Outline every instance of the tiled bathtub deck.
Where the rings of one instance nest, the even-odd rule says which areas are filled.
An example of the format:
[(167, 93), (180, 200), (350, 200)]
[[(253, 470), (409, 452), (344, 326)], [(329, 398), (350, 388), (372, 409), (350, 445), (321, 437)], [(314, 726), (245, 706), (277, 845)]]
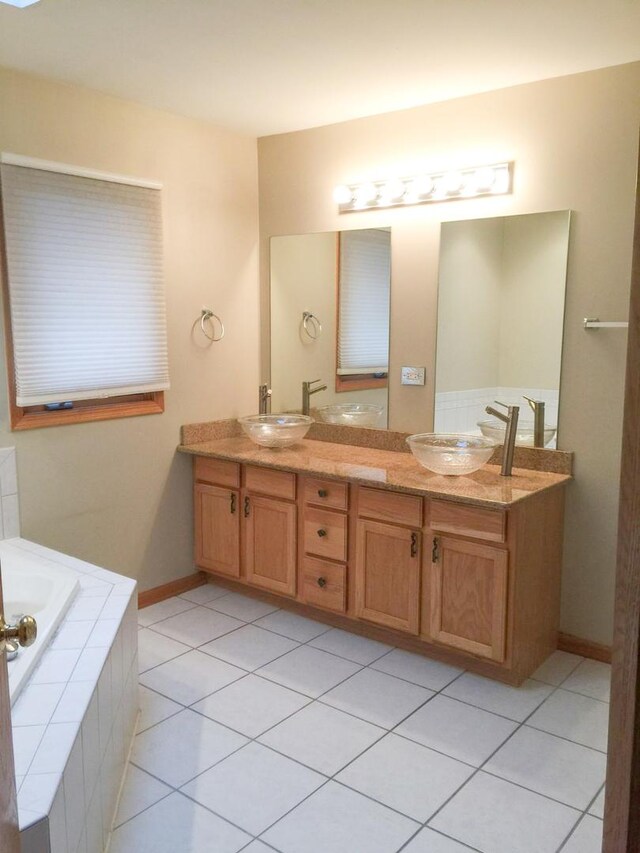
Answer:
[(390, 853), (402, 850), (408, 853), (557, 853), (600, 853), (610, 667), (558, 651), (521, 689), (510, 688), (445, 665), (307, 620), (210, 584), (139, 612), (139, 644), (142, 715), (111, 847), (112, 853), (188, 851), (195, 853), (270, 853)]

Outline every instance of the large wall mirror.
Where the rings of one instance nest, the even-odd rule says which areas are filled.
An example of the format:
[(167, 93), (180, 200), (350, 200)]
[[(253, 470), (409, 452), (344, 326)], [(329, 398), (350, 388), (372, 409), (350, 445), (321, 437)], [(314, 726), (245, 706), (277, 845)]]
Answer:
[(347, 231), (273, 237), (270, 242), (271, 383), (273, 412), (302, 411), (302, 382), (320, 380), (313, 389), (327, 386), (310, 397), (311, 414), (319, 420), (350, 425), (383, 428), (388, 424), (389, 316), (391, 269), (390, 228), (376, 228)]
[(438, 297), (437, 348), (435, 383), (435, 432), (492, 433), (484, 407), (496, 400), (520, 406), (521, 443), (533, 443), (532, 413), (524, 396), (545, 402), (546, 447), (556, 446), (570, 218), (569, 210), (490, 219), (443, 223), (441, 235)]
[[(436, 365), (427, 365), (427, 376), (435, 376), (435, 432), (481, 433), (480, 422), (491, 421), (484, 408), (496, 400), (520, 406), (521, 443), (530, 443), (527, 432), (534, 419), (524, 396), (545, 402), (545, 421), (549, 426), (547, 447), (556, 447), (570, 217), (569, 210), (514, 216), (442, 223), (439, 264)], [(273, 412), (302, 410), (302, 382), (320, 380), (316, 387), (327, 387), (310, 397), (311, 413), (317, 420), (386, 429), (390, 420), (388, 406), (391, 264), (391, 228), (367, 229), (273, 237), (270, 242), (271, 383)], [(391, 381), (399, 382), (399, 367), (391, 375)], [(415, 423), (414, 430), (424, 429), (424, 423)]]

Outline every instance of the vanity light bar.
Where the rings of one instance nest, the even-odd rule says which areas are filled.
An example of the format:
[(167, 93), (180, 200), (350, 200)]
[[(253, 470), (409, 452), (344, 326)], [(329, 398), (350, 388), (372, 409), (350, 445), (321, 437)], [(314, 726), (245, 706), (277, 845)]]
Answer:
[(444, 201), (463, 198), (507, 194), (512, 192), (513, 162), (505, 162), (490, 165), (428, 174), (413, 177), (338, 186), (334, 191), (334, 200), (338, 205), (339, 212), (346, 212)]

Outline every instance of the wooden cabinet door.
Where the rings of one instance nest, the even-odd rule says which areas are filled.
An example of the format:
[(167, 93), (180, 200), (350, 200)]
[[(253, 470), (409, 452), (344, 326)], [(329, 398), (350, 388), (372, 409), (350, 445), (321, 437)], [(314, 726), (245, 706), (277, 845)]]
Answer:
[(385, 626), (414, 634), (419, 633), (420, 561), (421, 534), (417, 531), (388, 524), (360, 519), (357, 526), (356, 591), (356, 616)]
[(433, 541), (430, 592), (430, 636), (434, 641), (499, 662), (504, 662), (508, 582), (508, 551), (494, 547), (448, 537), (436, 537)]
[(195, 523), (195, 561), (197, 566), (236, 578), (240, 576), (240, 504), (239, 493), (235, 490), (200, 483), (196, 483), (194, 495)]
[(245, 536), (246, 578), (249, 583), (271, 591), (291, 595), (296, 594), (297, 512), (296, 505), (281, 500), (253, 495), (246, 495), (243, 500), (243, 512), (245, 524)]

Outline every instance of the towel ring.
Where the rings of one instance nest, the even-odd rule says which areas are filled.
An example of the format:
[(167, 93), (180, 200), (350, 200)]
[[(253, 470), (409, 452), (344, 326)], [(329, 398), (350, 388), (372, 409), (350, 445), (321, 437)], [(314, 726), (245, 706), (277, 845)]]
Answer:
[[(200, 326), (203, 333), (210, 341), (215, 342), (221, 341), (225, 334), (225, 330), (223, 322), (220, 317), (209, 309), (202, 309), (200, 321)], [(215, 329), (214, 318), (218, 321), (220, 328), (220, 333), (219, 337), (215, 337)], [(209, 322), (213, 334), (210, 334), (205, 327), (205, 322)]]
[(315, 340), (319, 338), (322, 332), (322, 325), (316, 316), (312, 312), (304, 311), (302, 317), (303, 317), (302, 324), (304, 330), (310, 339)]

